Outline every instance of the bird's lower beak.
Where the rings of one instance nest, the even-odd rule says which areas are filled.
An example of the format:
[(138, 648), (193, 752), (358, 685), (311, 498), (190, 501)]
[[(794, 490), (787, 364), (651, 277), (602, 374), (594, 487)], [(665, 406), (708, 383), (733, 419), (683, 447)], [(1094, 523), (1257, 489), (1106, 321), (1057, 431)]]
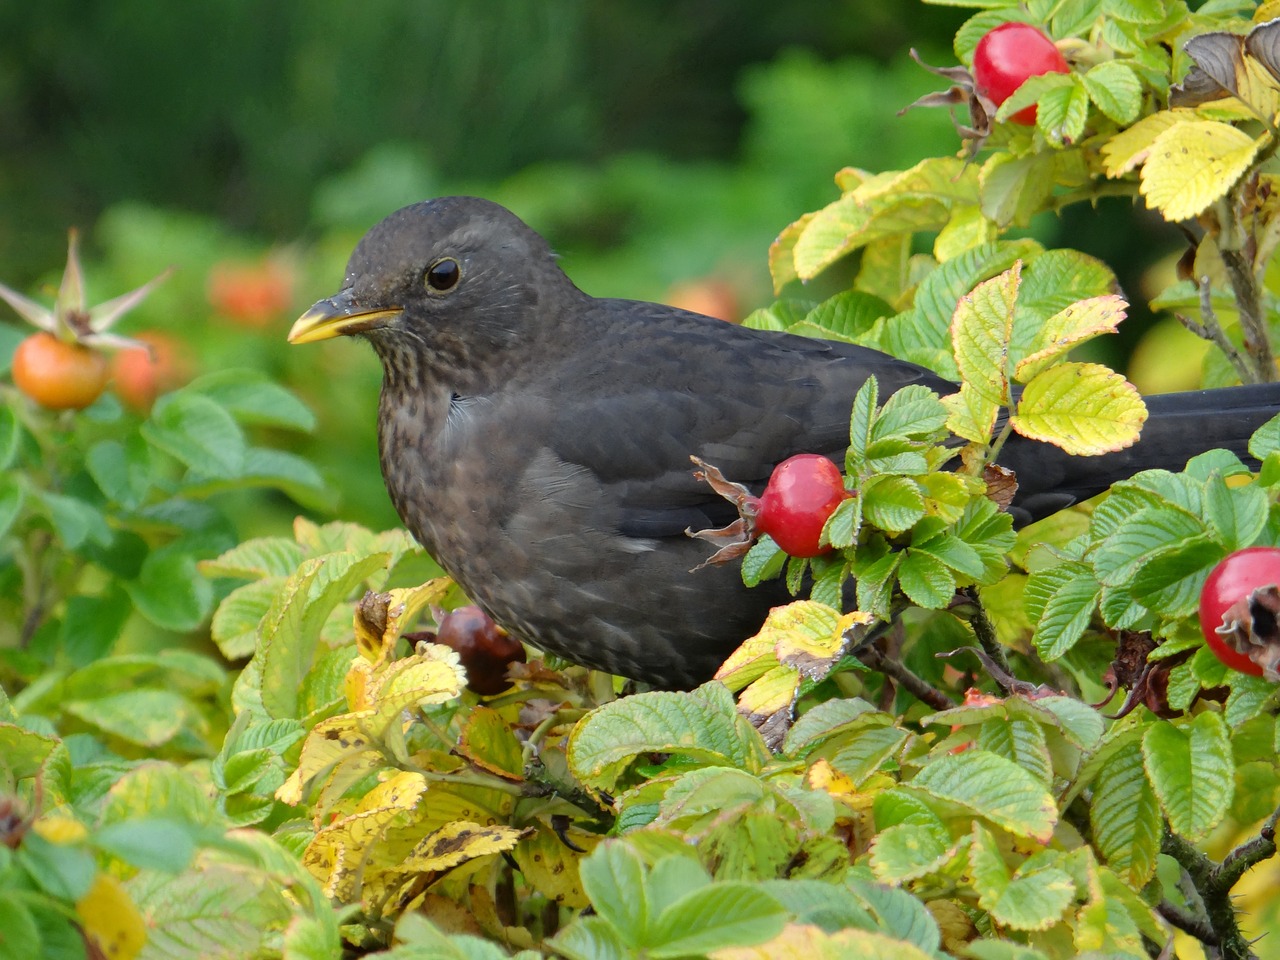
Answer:
[(292, 344), (303, 344), (331, 338), (341, 335), (352, 335), (384, 326), (402, 314), (400, 307), (382, 308), (369, 310), (355, 305), (351, 299), (349, 291), (344, 291), (334, 296), (318, 301), (295, 322), (288, 335), (288, 342)]

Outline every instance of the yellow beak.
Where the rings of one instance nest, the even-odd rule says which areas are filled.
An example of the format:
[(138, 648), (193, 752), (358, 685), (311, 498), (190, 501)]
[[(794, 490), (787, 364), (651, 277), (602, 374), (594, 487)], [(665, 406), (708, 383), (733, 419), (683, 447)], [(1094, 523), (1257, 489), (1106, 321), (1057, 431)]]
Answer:
[(288, 335), (288, 342), (292, 344), (303, 344), (332, 338), (341, 335), (352, 335), (387, 325), (402, 314), (402, 308), (394, 307), (369, 310), (358, 307), (352, 303), (348, 290), (334, 296), (318, 301), (295, 322)]

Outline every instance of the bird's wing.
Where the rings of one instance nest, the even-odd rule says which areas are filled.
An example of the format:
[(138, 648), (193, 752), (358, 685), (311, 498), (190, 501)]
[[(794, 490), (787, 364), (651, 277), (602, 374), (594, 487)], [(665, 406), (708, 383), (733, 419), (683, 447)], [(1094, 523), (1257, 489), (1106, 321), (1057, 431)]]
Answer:
[(621, 509), (620, 529), (630, 536), (662, 537), (724, 524), (735, 516), (734, 508), (693, 475), (693, 454), (720, 469), (726, 477), (759, 492), (776, 463), (798, 452), (820, 453), (840, 462), (848, 442), (849, 417), (854, 395), (870, 374), (880, 379), (881, 398), (909, 383), (921, 383), (946, 393), (955, 387), (928, 371), (878, 352), (841, 343), (762, 333), (661, 306), (620, 301), (596, 301), (605, 314), (593, 328), (602, 332), (592, 350), (577, 351), (563, 363), (556, 381), (566, 387), (554, 403), (556, 414), (548, 443), (562, 462), (586, 468), (609, 489)]

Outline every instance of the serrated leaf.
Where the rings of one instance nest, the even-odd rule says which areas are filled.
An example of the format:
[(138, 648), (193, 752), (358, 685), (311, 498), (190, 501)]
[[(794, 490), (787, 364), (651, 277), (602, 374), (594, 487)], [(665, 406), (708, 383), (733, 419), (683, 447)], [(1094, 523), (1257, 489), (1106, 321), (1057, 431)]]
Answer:
[(1046, 930), (1058, 920), (1075, 897), (1075, 885), (1068, 874), (1057, 867), (1028, 861), (1015, 874), (1011, 875), (994, 837), (979, 824), (975, 824), (969, 849), (969, 871), (981, 906), (1003, 925), (1020, 930)]
[(1107, 762), (1098, 769), (1092, 803), (1089, 808), (1093, 836), (1098, 850), (1110, 867), (1136, 889), (1141, 889), (1153, 875), (1163, 827), (1161, 810), (1144, 768), (1142, 749), (1136, 741), (1126, 742), (1108, 756)]
[(69, 701), (63, 704), (63, 710), (98, 729), (131, 743), (146, 747), (156, 747), (167, 743), (179, 734), (195, 717), (194, 707), (184, 696), (167, 690), (143, 689), (87, 700)]
[(956, 851), (936, 829), (914, 823), (900, 823), (881, 829), (872, 842), (870, 852), (870, 864), (878, 880), (891, 884), (902, 884), (941, 870)]
[(930, 437), (945, 426), (946, 411), (937, 395), (927, 387), (912, 384), (902, 388), (889, 396), (875, 419), (869, 437), (873, 441), (895, 436), (922, 438)]
[(878, 401), (878, 381), (874, 375), (867, 378), (859, 388), (855, 396), (850, 415), (850, 445), (847, 457), (850, 473), (859, 472), (857, 468), (865, 458), (871, 439)]
[(1251, 165), (1257, 152), (1271, 139), (1268, 133), (1256, 139), (1230, 124), (1213, 121), (1196, 120), (1173, 125), (1156, 137), (1142, 170), (1140, 190), (1149, 205), (1171, 221), (1191, 219), (1227, 193)]
[(1260, 536), (1268, 519), (1269, 505), (1268, 498), (1259, 484), (1252, 483), (1244, 486), (1229, 487), (1222, 477), (1215, 475), (1205, 484), (1205, 513), (1219, 540), (1228, 552), (1251, 545)]
[(1047, 843), (1057, 821), (1057, 809), (1046, 787), (1031, 774), (1010, 761), (982, 750), (969, 750), (957, 755), (948, 755), (931, 760), (910, 783), (912, 787), (943, 800), (954, 803), (1018, 836), (1030, 837)]
[(1010, 422), (1014, 430), (1026, 437), (1052, 443), (1074, 455), (1095, 455), (1123, 449), (1136, 441), (1147, 416), (1146, 408), (1134, 387), (1118, 374), (1099, 364), (1068, 362), (1039, 373), (1024, 389)]
[(179, 632), (191, 631), (202, 623), (212, 607), (213, 595), (211, 582), (198, 575), (195, 558), (178, 542), (152, 551), (146, 556), (136, 579), (123, 583), (138, 611), (158, 627)]
[(690, 693), (655, 692), (636, 695), (598, 707), (579, 722), (569, 740), (568, 759), (575, 777), (600, 790), (610, 790), (629, 763), (639, 755), (651, 752), (674, 752), (710, 763), (720, 763), (751, 771), (758, 770), (769, 755), (755, 730), (737, 713), (733, 700), (724, 684), (711, 682)]
[(1063, 145), (1076, 144), (1081, 138), (1088, 115), (1089, 96), (1081, 79), (1076, 74), (1069, 74), (1072, 83), (1048, 90), (1039, 97), (1037, 112), (1037, 126), (1050, 142)]
[[(645, 952), (655, 960), (679, 958), (737, 946), (748, 947), (771, 939), (781, 932), (787, 920), (787, 913), (775, 899), (755, 884), (738, 881), (711, 884), (686, 894), (668, 907), (657, 917), (650, 938), (653, 945)], [(658, 871), (655, 867), (653, 883), (657, 883)]]
[(1020, 382), (1026, 383), (1043, 370), (1055, 359), (1066, 354), (1069, 350), (1101, 334), (1113, 332), (1126, 315), (1127, 302), (1118, 295), (1103, 295), (1074, 303), (1051, 317), (1040, 326), (1035, 341), (1028, 345), (1031, 352), (1018, 361), (1015, 370), (1015, 378)]
[(776, 543), (772, 538), (766, 535), (761, 537), (751, 548), (743, 559), (741, 574), (744, 584), (749, 587), (753, 587), (766, 580), (776, 577), (787, 562), (788, 556)]
[(923, 495), (918, 484), (908, 477), (882, 475), (873, 478), (862, 486), (863, 520), (890, 533), (902, 532), (924, 516), (925, 508)]
[(1146, 772), (1173, 831), (1193, 842), (1203, 839), (1226, 815), (1233, 795), (1234, 769), (1230, 739), (1226, 725), (1219, 713), (1203, 712), (1189, 722), (1178, 723), (1163, 721), (1153, 724), (1143, 736), (1142, 751)]
[(1122, 125), (1129, 124), (1135, 120), (1141, 107), (1142, 97), (1141, 81), (1131, 67), (1122, 62), (1113, 60), (1097, 64), (1082, 75), (1081, 79), (1090, 98), (1107, 117)]
[(1130, 510), (1122, 523), (1102, 535), (1092, 556), (1095, 572), (1100, 582), (1110, 586), (1127, 586), (1137, 575), (1150, 556), (1169, 547), (1206, 534), (1204, 520), (1170, 504)]
[(127, 445), (115, 440), (102, 440), (90, 447), (86, 455), (86, 466), (90, 475), (107, 498), (129, 509), (135, 508), (141, 504), (152, 486), (155, 474), (149, 450), (137, 437), (132, 437)]
[(846, 290), (826, 300), (807, 314), (802, 321), (790, 328), (790, 332), (811, 336), (827, 337), (849, 343), (856, 343), (861, 336), (870, 330), (876, 320), (894, 313), (893, 307), (880, 298), (858, 290)]
[(976, 203), (976, 171), (957, 158), (936, 157), (926, 159), (907, 171), (894, 171), (869, 178), (839, 200), (817, 212), (805, 225), (795, 243), (793, 253), (796, 274), (803, 280), (810, 280), (844, 255), (874, 240), (901, 233), (940, 229), (945, 226), (955, 204)]
[(48, 490), (34, 490), (33, 495), (42, 508), (63, 544), (69, 550), (77, 550), (88, 540), (103, 545), (110, 543), (112, 535), (102, 511), (95, 506), (79, 498), (56, 493)]
[(1168, 130), (1177, 125), (1197, 121), (1197, 114), (1193, 109), (1176, 108), (1155, 113), (1143, 118), (1132, 126), (1110, 138), (1102, 147), (1103, 168), (1108, 177), (1114, 178), (1122, 176), (1140, 165), (1145, 163), (1157, 139)]
[(984, 396), (981, 391), (967, 382), (961, 384), (960, 391), (940, 398), (948, 411), (947, 429), (958, 436), (975, 443), (986, 444), (990, 442), (1001, 407), (1000, 401)]
[(1040, 656), (1047, 661), (1056, 660), (1074, 647), (1090, 624), (1101, 594), (1101, 587), (1087, 571), (1084, 564), (1068, 564), (1054, 570), (1062, 570), (1063, 582), (1046, 597), (1040, 615), (1036, 620), (1033, 641)]
[(838, 549), (851, 548), (857, 540), (862, 525), (862, 497), (852, 497), (842, 501), (825, 524), (821, 542)]
[(209, 577), (228, 577), (248, 579), (257, 579), (265, 577), (282, 577), (291, 575), (303, 560), (303, 548), (295, 541), (285, 537), (264, 537), (246, 540), (214, 559), (201, 561), (199, 567), (202, 574)]
[(941, 609), (953, 598), (956, 587), (955, 577), (950, 568), (935, 557), (921, 551), (908, 549), (897, 571), (899, 584), (906, 596), (919, 606), (928, 609)]
[(141, 435), (154, 447), (172, 456), (198, 474), (213, 478), (235, 478), (242, 472), (246, 449), (243, 432), (231, 415), (220, 405), (210, 398), (184, 389), (159, 398), (149, 419), (141, 425)]
[(1008, 403), (1008, 380), (1005, 365), (1021, 275), (1021, 263), (1016, 263), (1007, 272), (977, 285), (970, 294), (961, 297), (951, 323), (951, 333), (956, 364), (965, 383), (986, 400), (1000, 404)]
[(1048, 151), (1040, 151), (1022, 156), (1001, 152), (989, 157), (982, 166), (980, 174), (981, 197), (980, 202), (983, 216), (1001, 227), (1029, 225), (1033, 217), (1041, 212), (1054, 187), (1055, 154)]
[(1037, 721), (1018, 718), (993, 718), (981, 724), (976, 742), (977, 747), (1012, 761), (1032, 774), (1047, 786), (1053, 781), (1048, 744), (1043, 727)]
[(284, 583), (283, 577), (267, 577), (238, 588), (230, 593), (215, 610), (210, 627), (211, 637), (224, 657), (230, 660), (238, 660), (252, 655), (255, 649), (259, 624), (270, 609), (273, 599)]

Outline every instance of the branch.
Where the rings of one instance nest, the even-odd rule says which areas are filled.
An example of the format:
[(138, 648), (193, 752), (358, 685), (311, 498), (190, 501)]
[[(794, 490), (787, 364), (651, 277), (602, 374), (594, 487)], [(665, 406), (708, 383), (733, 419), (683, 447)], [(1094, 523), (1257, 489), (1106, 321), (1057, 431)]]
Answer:
[[(1217, 947), (1222, 960), (1258, 960), (1238, 926), (1229, 886), (1222, 886), (1228, 875), (1233, 874), (1232, 884), (1247, 867), (1243, 867), (1236, 874), (1234, 864), (1231, 871), (1223, 872), (1228, 862), (1241, 863), (1251, 854), (1241, 854), (1233, 860), (1233, 855), (1251, 846), (1253, 841), (1240, 847), (1221, 864), (1217, 864), (1184, 839), (1171, 832), (1167, 826), (1161, 842), (1161, 851), (1174, 858), (1184, 869), (1204, 904), (1207, 922), (1216, 941), (1201, 940)], [(1270, 843), (1274, 852), (1274, 839)]]
[(1199, 294), (1201, 314), (1205, 321), (1203, 325), (1190, 317), (1182, 314), (1174, 314), (1180, 323), (1187, 329), (1199, 337), (1212, 343), (1220, 349), (1231, 364), (1242, 383), (1256, 382), (1256, 378), (1251, 368), (1227, 336), (1218, 320), (1212, 305), (1210, 280), (1207, 275), (1201, 277), (1197, 284)]
[(1205, 918), (1196, 915), (1191, 912), (1164, 899), (1156, 907), (1156, 912), (1173, 926), (1196, 938), (1206, 945), (1216, 946), (1220, 943), (1213, 929)]
[(1208, 878), (1209, 890), (1212, 894), (1228, 894), (1235, 884), (1252, 866), (1275, 855), (1277, 851), (1275, 835), (1277, 824), (1280, 820), (1280, 807), (1265, 822), (1258, 836), (1233, 849), (1212, 872)]
[(962, 592), (973, 605), (973, 612), (967, 617), (983, 650), (997, 666), (1006, 673), (1011, 672), (1004, 648), (998, 640), (994, 626), (987, 615), (975, 588), (966, 588)]
[(1255, 382), (1276, 382), (1277, 374), (1274, 356), (1271, 349), (1257, 283), (1249, 259), (1239, 250), (1220, 249), (1220, 255), (1225, 265), (1239, 311), (1240, 321), (1244, 336), (1244, 345), (1256, 369)]
[(909, 670), (900, 662), (886, 656), (872, 645), (857, 654), (858, 659), (871, 669), (882, 673), (891, 678), (919, 700), (939, 711), (952, 708), (957, 705), (945, 694)]

